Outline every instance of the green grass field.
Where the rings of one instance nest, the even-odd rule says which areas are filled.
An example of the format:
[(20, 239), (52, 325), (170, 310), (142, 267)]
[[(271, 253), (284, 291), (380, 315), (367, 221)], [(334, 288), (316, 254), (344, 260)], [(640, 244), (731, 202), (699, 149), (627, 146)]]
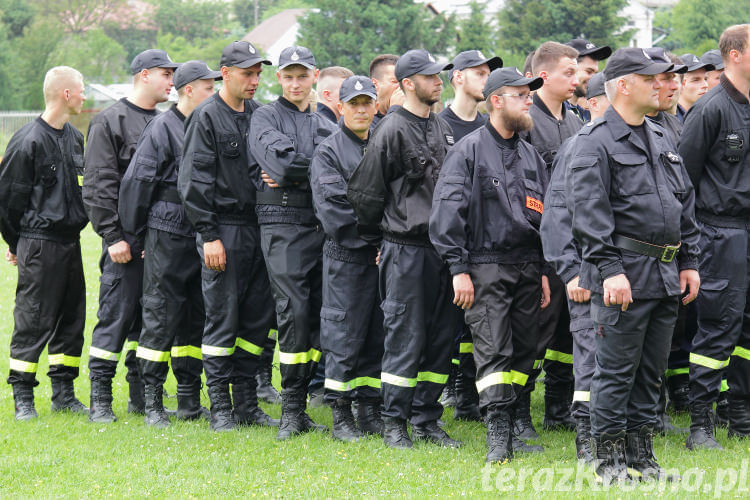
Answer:
[[(545, 454), (518, 457), (505, 466), (485, 467), (485, 430), (481, 424), (455, 422), (449, 409), (444, 415), (447, 432), (466, 443), (460, 451), (418, 444), (413, 450), (399, 451), (387, 449), (378, 438), (355, 444), (341, 444), (324, 435), (307, 435), (277, 444), (274, 430), (250, 428), (220, 435), (210, 431), (207, 423), (176, 423), (164, 431), (145, 427), (141, 417), (126, 415), (127, 385), (120, 370), (114, 384), (115, 398), (114, 409), (120, 420), (109, 426), (91, 425), (84, 416), (49, 413), (50, 388), (44, 353), (40, 362), (36, 402), (39, 419), (21, 424), (14, 420), (11, 386), (0, 386), (0, 498), (77, 497), (145, 497), (168, 498), (197, 497), (310, 497), (321, 498), (362, 497), (526, 497), (547, 492), (557, 498), (641, 498), (654, 495), (680, 497), (750, 498), (750, 441), (727, 440), (725, 429), (717, 432), (726, 452), (689, 453), (684, 449), (684, 435), (655, 439), (655, 451), (664, 467), (678, 469), (685, 479), (675, 486), (656, 483), (591, 492), (591, 472), (576, 469), (574, 434), (540, 432)], [(83, 234), (84, 263), (88, 285), (86, 338), (80, 376), (76, 384), (77, 395), (88, 405), (89, 383), (86, 357), (97, 308), (99, 238), (88, 227)], [(15, 268), (2, 262), (0, 269), (0, 373), (7, 374), (16, 276)], [(535, 425), (541, 431), (541, 398), (537, 390), (532, 401)], [(328, 408), (309, 411), (316, 421), (332, 424)], [(267, 412), (279, 418), (279, 406), (264, 406)], [(676, 417), (677, 424), (688, 426), (687, 416)], [(169, 379), (167, 390), (174, 394), (174, 379)], [(167, 406), (175, 408), (176, 400), (168, 399)]]

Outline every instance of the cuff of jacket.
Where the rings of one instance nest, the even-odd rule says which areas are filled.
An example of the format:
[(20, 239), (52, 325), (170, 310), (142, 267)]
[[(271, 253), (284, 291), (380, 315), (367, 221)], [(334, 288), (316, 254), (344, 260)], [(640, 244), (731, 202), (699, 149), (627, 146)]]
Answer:
[(451, 276), (455, 276), (459, 274), (468, 273), (470, 269), (469, 263), (459, 263), (449, 264), (449, 269)]
[(104, 235), (103, 238), (107, 246), (111, 246), (121, 241), (125, 240), (124, 234), (120, 231), (114, 231)]
[(561, 274), (559, 274), (560, 277), (564, 284), (567, 286), (568, 283), (575, 278), (580, 275), (580, 264), (577, 269), (573, 269), (567, 270)]
[(597, 267), (601, 275), (603, 281), (613, 276), (621, 274), (625, 274), (623, 266), (621, 260), (617, 260)]
[(686, 258), (684, 259), (679, 259), (678, 263), (678, 267), (680, 271), (685, 270), (698, 270), (698, 260), (694, 258)]
[(201, 231), (200, 233), (203, 243), (212, 242), (220, 239), (220, 235), (217, 229), (210, 229), (205, 231)]
[(541, 271), (543, 275), (548, 276), (548, 277), (557, 275), (556, 269), (555, 268), (552, 263), (547, 262), (542, 263), (542, 267)]

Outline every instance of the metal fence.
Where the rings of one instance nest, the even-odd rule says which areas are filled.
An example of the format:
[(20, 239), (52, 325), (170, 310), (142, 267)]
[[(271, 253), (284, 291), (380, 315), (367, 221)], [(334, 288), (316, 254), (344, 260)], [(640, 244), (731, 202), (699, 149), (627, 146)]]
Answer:
[(24, 125), (32, 121), (43, 112), (41, 111), (2, 111), (0, 114), (0, 136), (4, 136), (8, 139), (19, 129)]

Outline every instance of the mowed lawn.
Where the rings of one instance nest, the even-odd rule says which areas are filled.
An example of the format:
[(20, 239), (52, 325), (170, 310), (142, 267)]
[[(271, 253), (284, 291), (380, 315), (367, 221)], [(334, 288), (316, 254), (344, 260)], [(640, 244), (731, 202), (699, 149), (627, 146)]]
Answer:
[[(717, 432), (726, 452), (687, 453), (682, 435), (655, 439), (655, 450), (663, 466), (680, 470), (685, 479), (675, 486), (655, 483), (591, 492), (592, 474), (585, 469), (577, 469), (573, 433), (541, 432), (540, 442), (548, 451), (538, 455), (517, 456), (509, 465), (485, 467), (485, 430), (482, 424), (454, 422), (451, 409), (444, 413), (447, 432), (466, 443), (462, 449), (454, 450), (419, 444), (412, 450), (398, 451), (387, 449), (378, 438), (348, 445), (334, 441), (327, 435), (310, 434), (282, 443), (276, 443), (274, 430), (250, 428), (220, 435), (210, 431), (207, 423), (175, 423), (166, 431), (144, 427), (142, 417), (127, 415), (127, 386), (121, 369), (114, 382), (114, 409), (120, 420), (107, 426), (89, 424), (85, 416), (49, 413), (50, 388), (45, 351), (40, 361), (35, 403), (40, 418), (22, 424), (14, 420), (11, 386), (0, 385), (0, 498), (79, 497), (272, 497), (276, 498), (409, 497), (509, 497), (526, 498), (547, 493), (557, 498), (642, 498), (647, 496), (739, 498), (750, 496), (750, 441), (727, 440), (725, 429)], [(89, 391), (87, 352), (97, 310), (99, 239), (88, 227), (83, 234), (84, 265), (88, 284), (86, 338), (80, 376), (76, 384), (78, 397), (88, 405)], [(16, 279), (16, 269), (2, 261), (0, 268), (0, 368), (4, 380), (8, 369), (8, 347), (13, 326), (12, 314)], [(538, 389), (532, 401), (535, 425), (541, 431), (542, 397)], [(315, 420), (331, 425), (330, 411), (324, 408), (309, 411)], [(263, 406), (272, 415), (279, 418), (280, 406)], [(171, 376), (166, 389), (173, 395), (176, 386)], [(686, 427), (688, 418), (680, 415), (675, 421)], [(176, 399), (168, 398), (167, 406), (176, 408)], [(209, 404), (204, 389), (203, 402)]]

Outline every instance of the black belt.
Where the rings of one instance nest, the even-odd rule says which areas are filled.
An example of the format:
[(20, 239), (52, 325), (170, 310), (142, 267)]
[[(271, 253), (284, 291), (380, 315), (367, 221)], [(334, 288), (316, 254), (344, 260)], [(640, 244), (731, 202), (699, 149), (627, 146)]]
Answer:
[(257, 204), (273, 205), (294, 207), (311, 208), (312, 206), (312, 197), (310, 193), (299, 193), (275, 190), (271, 191), (261, 191), (257, 192)]
[(172, 187), (165, 188), (160, 188), (157, 192), (156, 197), (157, 201), (162, 201), (174, 203), (178, 204), (182, 204), (182, 201), (176, 188)]
[(696, 218), (700, 221), (714, 226), (721, 227), (739, 229), (748, 229), (750, 226), (750, 217), (744, 216), (736, 216), (717, 215), (701, 210), (696, 210)]
[(383, 233), (383, 239), (392, 243), (403, 245), (419, 246), (424, 247), (432, 247), (432, 244), (430, 240), (428, 235), (412, 237), (410, 236), (396, 235), (392, 233)]
[(643, 255), (656, 258), (666, 263), (672, 262), (677, 254), (681, 246), (681, 242), (676, 245), (657, 245), (645, 242), (618, 234), (613, 234), (613, 243), (620, 248), (634, 252)]

